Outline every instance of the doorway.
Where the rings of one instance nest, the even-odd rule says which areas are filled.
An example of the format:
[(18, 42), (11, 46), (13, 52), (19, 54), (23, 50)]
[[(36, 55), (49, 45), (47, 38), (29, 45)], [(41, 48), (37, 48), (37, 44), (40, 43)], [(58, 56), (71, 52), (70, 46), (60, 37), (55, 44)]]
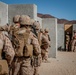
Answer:
[(64, 30), (65, 36), (64, 37), (65, 47), (65, 51), (71, 51), (71, 45), (72, 33), (73, 25), (71, 24), (65, 24), (64, 26)]

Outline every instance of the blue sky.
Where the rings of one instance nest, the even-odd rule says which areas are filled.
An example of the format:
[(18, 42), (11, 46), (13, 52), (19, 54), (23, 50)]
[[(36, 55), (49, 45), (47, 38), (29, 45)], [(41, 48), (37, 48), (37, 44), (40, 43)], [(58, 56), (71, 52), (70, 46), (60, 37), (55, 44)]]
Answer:
[(62, 18), (69, 20), (76, 20), (76, 0), (0, 0), (0, 1), (4, 2), (8, 4), (36, 4), (38, 9), (38, 13), (48, 14), (52, 14), (51, 15), (61, 19)]

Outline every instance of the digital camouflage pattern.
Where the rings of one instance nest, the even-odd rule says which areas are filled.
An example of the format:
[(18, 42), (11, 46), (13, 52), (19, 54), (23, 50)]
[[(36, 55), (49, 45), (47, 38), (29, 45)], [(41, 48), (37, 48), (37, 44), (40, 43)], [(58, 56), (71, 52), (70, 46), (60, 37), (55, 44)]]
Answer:
[[(19, 51), (23, 51), (19, 53), (21, 53), (20, 56), (17, 56), (15, 55), (14, 63), (13, 74), (14, 75), (20, 74), (25, 75), (33, 75), (34, 71), (33, 68), (34, 70), (33, 65), (34, 67), (34, 61), (32, 59), (33, 55), (31, 53), (31, 56), (24, 56), (28, 54), (27, 50), (28, 52), (28, 48), (29, 48), (31, 44), (33, 47), (33, 49), (34, 55), (38, 56), (41, 52), (41, 50), (37, 39), (35, 35), (30, 31), (31, 29), (29, 28), (32, 28), (27, 25), (30, 25), (30, 17), (26, 15), (22, 15), (20, 18), (20, 24), (22, 27), (23, 28), (18, 28), (19, 32), (18, 32), (20, 34), (16, 35), (17, 39), (13, 42), (17, 41), (17, 42), (21, 41), (21, 38), (20, 37), (24, 37), (23, 42), (19, 43), (18, 48), (18, 49), (14, 50), (17, 52), (15, 52), (17, 55), (19, 49)], [(28, 35), (26, 39), (25, 36), (26, 36), (25, 33), (29, 33), (29, 37)], [(14, 34), (16, 34), (17, 33), (15, 30)], [(18, 35), (19, 37), (19, 38), (17, 37)], [(28, 45), (29, 47), (26, 46)]]
[[(10, 66), (13, 60), (14, 56), (15, 55), (14, 50), (12, 46), (12, 44), (8, 37), (1, 31), (0, 32), (0, 44), (3, 46), (0, 46), (0, 51), (1, 53), (0, 54), (0, 60), (1, 58), (0, 62), (0, 66), (1, 64), (0, 69), (1, 69), (0, 72), (1, 73), (4, 75), (8, 74), (6, 75), (8, 75), (9, 71), (7, 70), (9, 69), (8, 65)], [(3, 52), (5, 53), (5, 56), (6, 57), (2, 56), (1, 55)], [(4, 57), (6, 60), (3, 60)], [(8, 63), (9, 64), (7, 64), (7, 63)], [(5, 68), (5, 66), (6, 66), (6, 67)]]
[(16, 23), (18, 23), (20, 18), (20, 15), (15, 15), (13, 18), (13, 22)]
[(42, 43), (41, 47), (42, 51), (41, 49), (42, 56), (42, 60), (46, 62), (48, 59), (48, 51), (50, 44), (50, 40), (51, 42), (48, 32), (49, 34), (49, 30), (47, 28), (43, 30), (45, 31), (44, 32), (42, 38)]
[(74, 34), (72, 38), (72, 52), (76, 52), (76, 31), (74, 31)]

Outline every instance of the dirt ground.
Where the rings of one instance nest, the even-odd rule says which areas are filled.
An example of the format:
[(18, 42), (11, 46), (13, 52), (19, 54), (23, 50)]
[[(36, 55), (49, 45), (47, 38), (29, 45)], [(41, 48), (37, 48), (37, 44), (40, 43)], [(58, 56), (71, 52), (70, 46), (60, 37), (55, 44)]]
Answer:
[(39, 71), (40, 73), (40, 75), (76, 75), (76, 52), (59, 52), (58, 50), (57, 55), (57, 57), (55, 58), (51, 58), (47, 59), (49, 60), (49, 63), (42, 63), (42, 64)]

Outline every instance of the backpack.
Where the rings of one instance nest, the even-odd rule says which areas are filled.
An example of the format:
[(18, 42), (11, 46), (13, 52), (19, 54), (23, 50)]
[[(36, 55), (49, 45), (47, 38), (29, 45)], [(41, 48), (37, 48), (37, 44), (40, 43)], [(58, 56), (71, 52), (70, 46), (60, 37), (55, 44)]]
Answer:
[(30, 58), (33, 54), (33, 46), (30, 44), (28, 44), (28, 40), (29, 38), (30, 32), (26, 32), (26, 29), (24, 28), (19, 28), (13, 31), (13, 46), (14, 44), (15, 52), (16, 56), (21, 57), (21, 56), (28, 57), (30, 56)]

